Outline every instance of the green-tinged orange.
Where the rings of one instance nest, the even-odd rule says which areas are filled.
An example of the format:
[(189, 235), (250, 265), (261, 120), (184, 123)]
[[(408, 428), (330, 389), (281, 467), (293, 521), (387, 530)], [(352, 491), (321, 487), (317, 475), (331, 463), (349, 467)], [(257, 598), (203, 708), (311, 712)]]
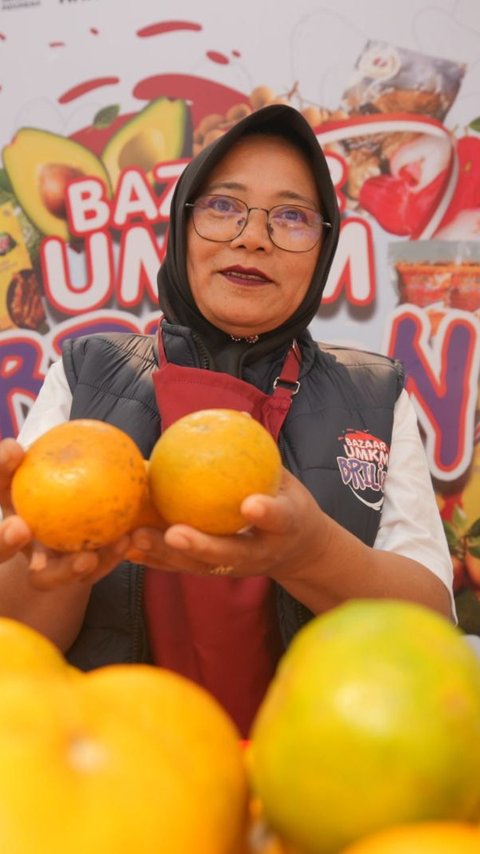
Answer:
[(248, 764), (253, 785), (273, 829), (298, 846), (303, 854), (336, 854), (343, 847), (369, 833), (393, 825), (429, 820), (480, 821), (480, 660), (451, 622), (424, 607), (406, 602), (353, 600), (315, 619), (300, 631), (285, 655), (254, 723)]

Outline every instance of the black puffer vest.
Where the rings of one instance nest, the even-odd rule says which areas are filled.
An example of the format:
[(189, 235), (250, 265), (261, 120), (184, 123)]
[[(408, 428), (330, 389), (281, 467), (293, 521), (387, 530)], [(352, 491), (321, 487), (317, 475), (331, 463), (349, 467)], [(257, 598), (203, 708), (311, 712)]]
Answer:
[[(398, 363), (379, 355), (341, 348), (316, 345), (308, 332), (299, 340), (302, 356), (299, 393), (295, 397), (279, 438), (279, 446), (285, 466), (306, 485), (324, 511), (368, 545), (373, 545), (380, 521), (382, 492), (381, 487), (387, 467), (395, 403), (403, 385), (403, 370)], [(95, 418), (114, 424), (129, 433), (147, 459), (160, 434), (161, 427), (151, 375), (157, 366), (155, 339), (148, 336), (114, 333), (69, 340), (64, 345), (63, 362), (73, 398), (70, 418)], [(117, 662), (150, 661), (143, 607), (143, 567), (125, 562), (93, 587), (82, 630), (67, 656), (72, 663), (85, 670)], [(164, 339), (167, 356), (170, 361), (191, 367), (200, 366), (200, 357), (188, 329), (164, 324)], [(278, 614), (285, 645), (312, 614), (278, 586)], [(283, 348), (244, 370), (244, 379), (269, 394), (286, 353)]]

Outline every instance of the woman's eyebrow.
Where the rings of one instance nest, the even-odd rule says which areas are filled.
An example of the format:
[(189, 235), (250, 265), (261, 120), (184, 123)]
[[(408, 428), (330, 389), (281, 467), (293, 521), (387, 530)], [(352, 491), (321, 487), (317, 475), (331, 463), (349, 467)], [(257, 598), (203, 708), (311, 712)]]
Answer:
[(246, 186), (240, 182), (230, 181), (220, 181), (209, 184), (206, 188), (209, 192), (216, 191), (222, 189), (237, 191), (246, 191)]
[[(285, 200), (316, 207), (317, 205), (313, 198), (308, 197), (291, 190), (280, 190), (275, 194), (280, 203)], [(227, 190), (235, 192), (247, 192), (247, 186), (239, 182), (226, 180), (212, 183), (206, 187), (205, 192), (212, 193), (218, 192), (220, 190)]]

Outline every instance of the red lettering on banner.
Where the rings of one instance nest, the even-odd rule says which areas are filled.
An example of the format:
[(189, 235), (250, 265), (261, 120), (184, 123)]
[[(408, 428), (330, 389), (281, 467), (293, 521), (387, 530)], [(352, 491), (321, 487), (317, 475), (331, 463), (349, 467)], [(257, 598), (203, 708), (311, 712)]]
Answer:
[(52, 237), (44, 240), (41, 247), (41, 263), (45, 292), (51, 305), (64, 314), (75, 315), (100, 308), (106, 305), (114, 293), (120, 305), (127, 307), (137, 305), (146, 296), (155, 305), (158, 301), (156, 282), (158, 271), (165, 253), (165, 238), (157, 238), (149, 224), (137, 224), (124, 229), (121, 234), (118, 270), (115, 270), (114, 243), (112, 236), (104, 231), (96, 232), (86, 237), (84, 257), (87, 270), (85, 281), (77, 282), (79, 274), (76, 263), (78, 256), (62, 239)]
[(168, 222), (171, 202), (176, 183), (190, 159), (182, 159), (158, 164), (153, 170), (154, 179), (158, 184), (158, 197), (155, 193), (143, 170), (136, 168), (127, 168), (120, 173), (114, 198), (109, 201), (104, 183), (98, 178), (92, 177), (79, 179), (69, 184), (66, 202), (69, 228), (73, 236), (82, 237), (108, 227), (121, 228), (130, 220), (137, 219), (151, 223)]
[(153, 171), (155, 177), (159, 184), (163, 186), (163, 190), (159, 194), (158, 198), (159, 202), (158, 206), (160, 222), (169, 222), (171, 202), (178, 179), (191, 159), (187, 158), (171, 161), (166, 161), (156, 166)]
[(352, 304), (362, 306), (370, 304), (375, 297), (376, 287), (373, 240), (369, 224), (360, 218), (350, 217), (342, 222), (338, 248), (331, 267), (322, 299), (323, 304), (331, 304), (339, 298), (344, 289), (347, 300)]
[(79, 284), (70, 269), (74, 264), (76, 254), (74, 250), (67, 250), (66, 242), (59, 238), (51, 237), (42, 242), (40, 255), (45, 292), (52, 306), (64, 313), (74, 315), (103, 306), (112, 296), (114, 285), (114, 267), (111, 235), (99, 230), (86, 238), (84, 258), (87, 270), (86, 281)]
[(66, 203), (69, 228), (73, 235), (80, 236), (103, 229), (109, 225), (110, 219), (110, 205), (107, 198), (105, 184), (100, 180), (93, 177), (85, 179), (80, 179), (69, 184), (67, 191)]
[(129, 219), (140, 218), (149, 222), (154, 222), (159, 220), (158, 204), (150, 185), (141, 171), (137, 169), (129, 169), (122, 174), (113, 202), (113, 212), (112, 225), (117, 228), (124, 226)]
[(44, 336), (32, 331), (5, 330), (0, 337), (0, 396), (2, 403), (0, 410), (0, 437), (17, 436), (29, 411), (39, 392), (49, 365), (60, 356), (64, 339), (108, 332), (127, 332), (143, 334), (153, 334), (156, 330), (161, 314), (159, 310), (150, 313), (141, 318), (122, 310), (112, 310), (108, 309), (68, 319), (57, 324), (51, 332)]
[(426, 450), (432, 474), (439, 479), (449, 481), (456, 479), (465, 472), (471, 460), (473, 444), (474, 417), (478, 392), (478, 379), (480, 363), (480, 332), (478, 321), (470, 313), (452, 310), (441, 321), (434, 339), (430, 342), (431, 329), (428, 315), (416, 306), (406, 305), (398, 308), (387, 322), (387, 353), (401, 360), (405, 366), (407, 378), (407, 388), (415, 405), (419, 422), (424, 430), (426, 438)]
[(330, 151), (324, 151), (325, 157), (333, 184), (337, 192), (337, 200), (340, 212), (343, 213), (346, 206), (346, 202), (345, 195), (339, 190), (346, 183), (348, 176), (348, 166), (344, 158), (338, 154)]
[(119, 304), (125, 307), (131, 307), (137, 305), (144, 297), (146, 291), (151, 302), (158, 303), (157, 280), (157, 275), (165, 253), (165, 243), (160, 247), (157, 242), (153, 230), (146, 225), (134, 225), (122, 232), (121, 239), (120, 255), (116, 293)]

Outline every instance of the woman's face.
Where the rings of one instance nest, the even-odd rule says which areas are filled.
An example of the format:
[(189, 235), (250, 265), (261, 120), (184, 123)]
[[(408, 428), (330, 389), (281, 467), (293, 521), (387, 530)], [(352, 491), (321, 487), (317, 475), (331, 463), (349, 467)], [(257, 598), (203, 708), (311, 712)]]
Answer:
[[(196, 234), (191, 215), (187, 224), (187, 272), (192, 294), (200, 311), (213, 325), (234, 336), (244, 337), (269, 331), (279, 326), (295, 312), (308, 290), (321, 247), (321, 240), (307, 252), (290, 252), (279, 248), (271, 242), (267, 229), (267, 216), (261, 209), (250, 212), (247, 224), (239, 236), (226, 243), (212, 242)], [(202, 194), (225, 194), (242, 200), (250, 207), (268, 208), (283, 204), (296, 204), (320, 210), (318, 193), (308, 162), (296, 148), (283, 138), (271, 137), (246, 137), (235, 145), (211, 172)]]

